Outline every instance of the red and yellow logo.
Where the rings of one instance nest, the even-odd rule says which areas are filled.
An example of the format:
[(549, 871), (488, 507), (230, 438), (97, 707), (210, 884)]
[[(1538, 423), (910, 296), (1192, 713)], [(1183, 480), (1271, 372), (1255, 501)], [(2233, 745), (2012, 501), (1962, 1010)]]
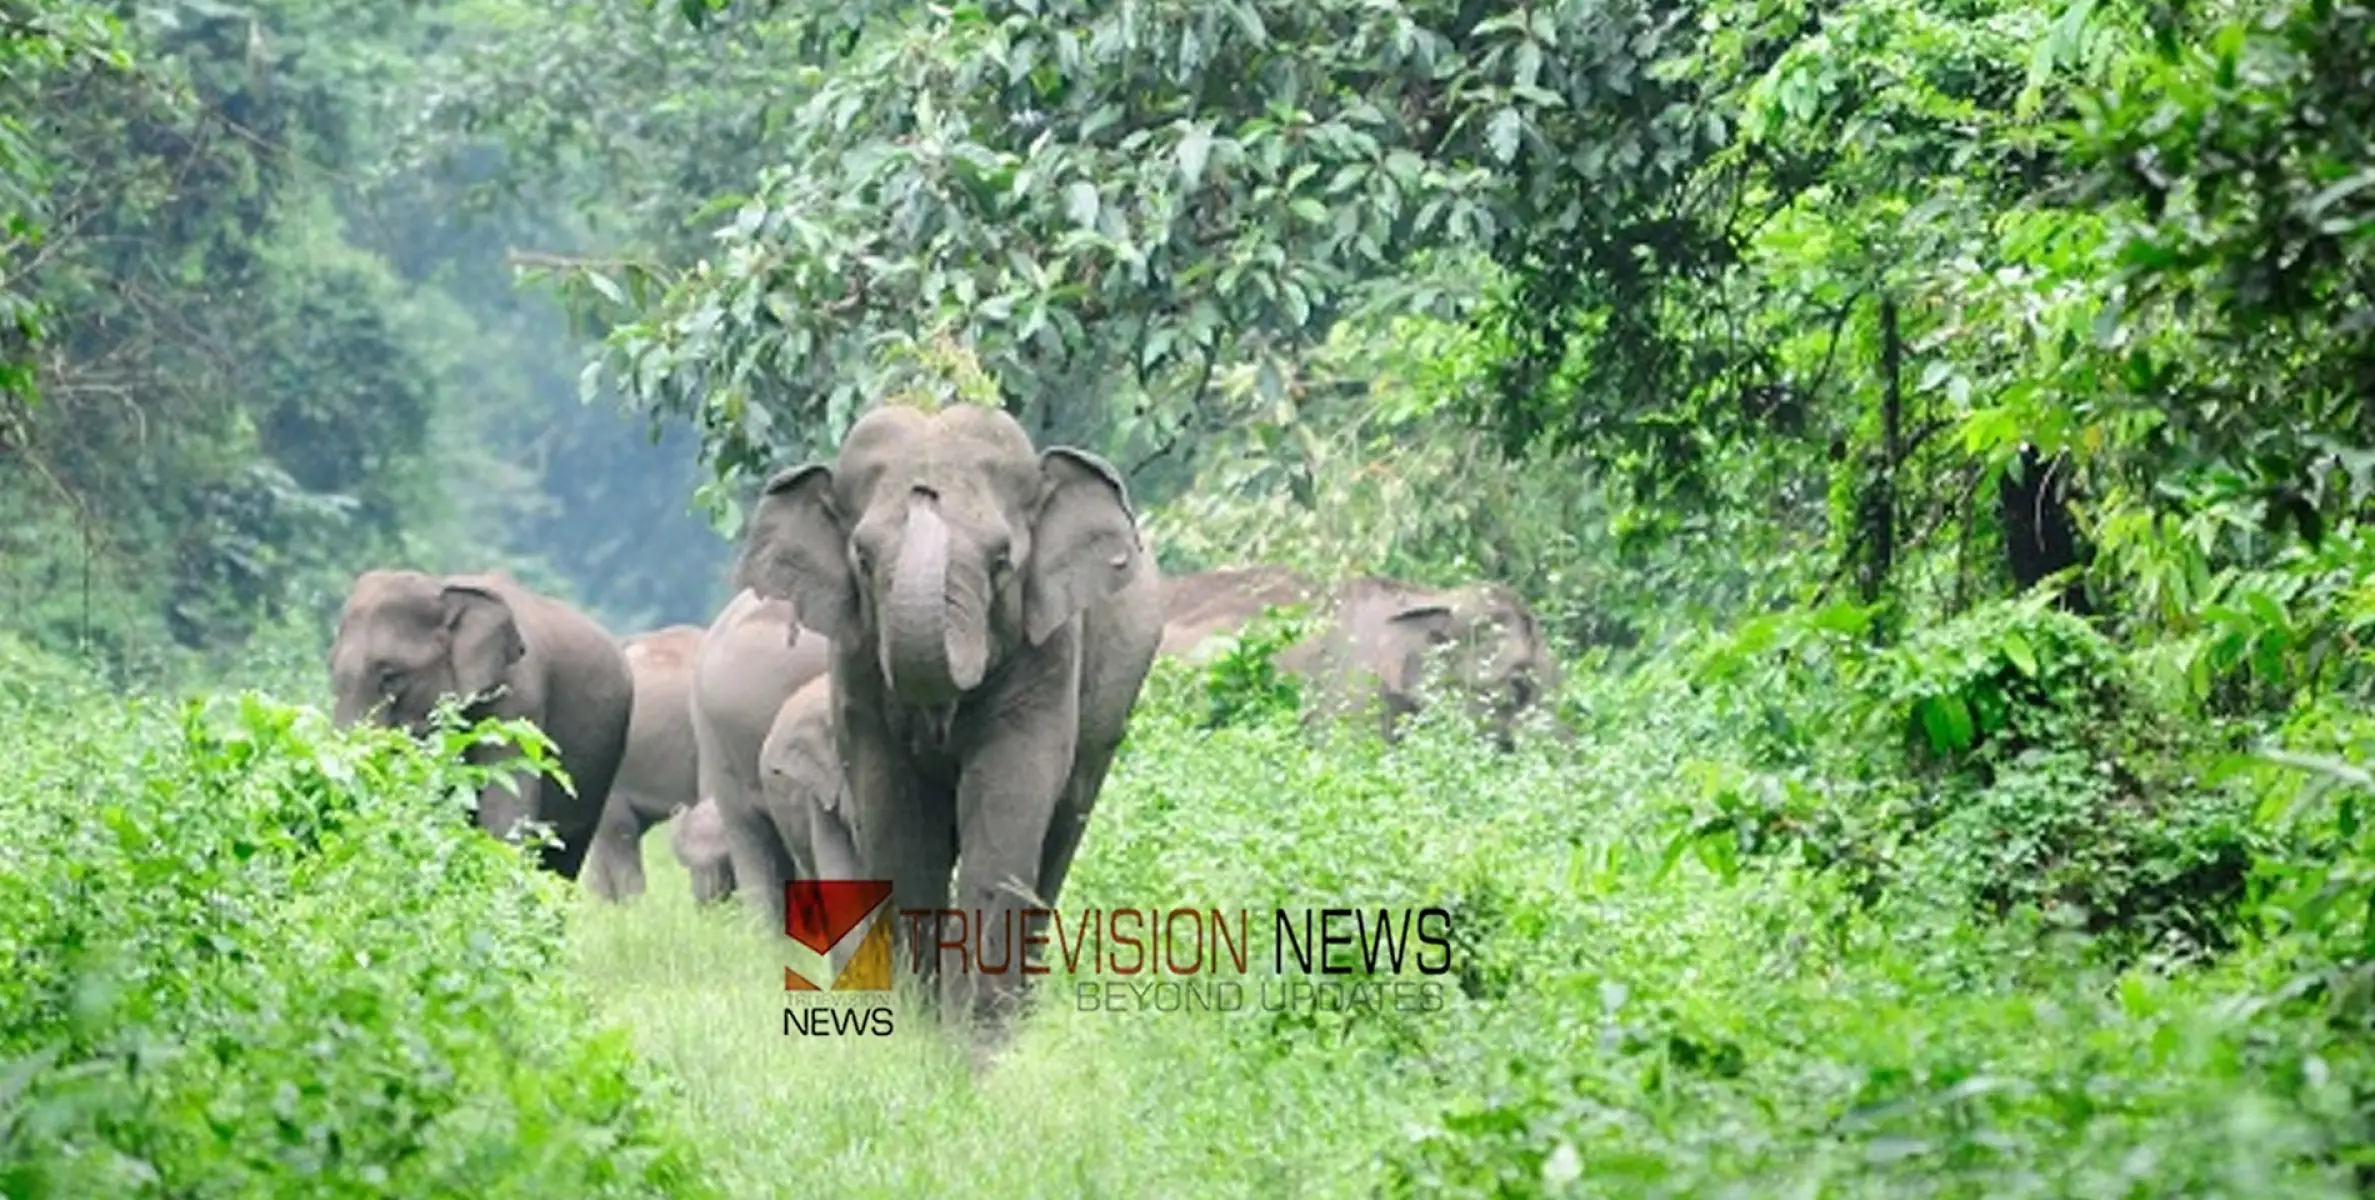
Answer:
[(798, 880), (786, 882), (786, 934), (795, 944), (791, 951), (794, 962), (785, 969), (785, 991), (879, 991), (891, 988), (891, 957), (890, 882), (873, 880)]

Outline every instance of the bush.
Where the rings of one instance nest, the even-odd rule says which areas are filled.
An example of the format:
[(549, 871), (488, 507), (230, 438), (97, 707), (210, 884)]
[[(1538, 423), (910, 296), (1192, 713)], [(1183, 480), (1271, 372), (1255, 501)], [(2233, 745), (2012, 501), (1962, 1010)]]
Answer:
[(2115, 938), (2131, 954), (2149, 947), (2182, 954), (2220, 950), (2265, 834), (2254, 826), (2244, 789), (2208, 786), (2197, 777), (2223, 750), (2216, 737), (2185, 731), (2136, 686), (2128, 657), (2085, 621), (2052, 608), (2043, 594), (1988, 604), (1879, 650), (1861, 641), (1870, 613), (1848, 607), (1784, 613), (1750, 622), (1703, 654), (1695, 679), (1733, 723), (1736, 761), (1700, 763), (1691, 773), (1702, 781), (1668, 857), (1690, 850), (1717, 862), (1794, 849), (1805, 866), (1837, 871), (1855, 894), (2005, 917), (2026, 913)]
[(0, 1192), (13, 1196), (243, 1195), (699, 1195), (685, 1141), (655, 1115), (653, 1092), (619, 1030), (598, 1025), (560, 967), (564, 887), (464, 819), (476, 772), (450, 763), (462, 742), (505, 730), (453, 731), (426, 752), (394, 733), (335, 734), (318, 712), (247, 695), (168, 710), (91, 693), (72, 673), (0, 642), (0, 753), (15, 768), (0, 803), (0, 951), (14, 967), (0, 983)]

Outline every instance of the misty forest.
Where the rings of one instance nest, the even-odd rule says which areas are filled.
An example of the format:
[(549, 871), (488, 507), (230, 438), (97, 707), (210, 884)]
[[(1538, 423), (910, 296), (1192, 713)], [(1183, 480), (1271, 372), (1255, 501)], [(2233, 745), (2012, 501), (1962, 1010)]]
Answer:
[[(9, 1197), (1283, 1195), (2342, 1198), (2375, 1190), (2375, 17), (2365, 0), (1115, 0), (0, 0), (0, 958), (0, 1194)], [(1056, 908), (1440, 909), (1452, 936), (1441, 1001), (1197, 1012), (1082, 1005), (1066, 970), (1036, 977), (989, 1041), (909, 980), (889, 1037), (793, 1030), (786, 880), (878, 877), (985, 897), (1006, 860)], [(443, 672), (401, 677), (372, 617), (418, 591)], [(732, 737), (717, 676), (774, 688)], [(682, 733), (675, 758), (642, 749), (647, 709)], [(745, 602), (798, 620), (726, 639)]]

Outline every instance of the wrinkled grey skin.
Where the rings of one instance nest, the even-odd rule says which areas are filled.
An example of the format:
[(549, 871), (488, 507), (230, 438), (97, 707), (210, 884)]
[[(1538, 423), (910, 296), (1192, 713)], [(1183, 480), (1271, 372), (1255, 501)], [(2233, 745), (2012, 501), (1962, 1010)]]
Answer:
[[(579, 874), (623, 754), (634, 686), (624, 657), (611, 636), (589, 617), (557, 601), (538, 595), (502, 573), (440, 577), (412, 571), (373, 570), (358, 576), (341, 615), (330, 656), (335, 721), (344, 727), (367, 719), (422, 735), (440, 696), (482, 696), (464, 709), (464, 716), (529, 720), (548, 736), (576, 789), (575, 796), (547, 776), (520, 777), (517, 796), (495, 781), (482, 790), (476, 821), (490, 832), (508, 838), (522, 817), (550, 824), (561, 845), (540, 850), (542, 866), (574, 881)], [(467, 757), (476, 764), (497, 761), (511, 752), (473, 746)]]
[(1268, 608), (1310, 603), (1321, 597), (1321, 589), (1308, 578), (1286, 568), (1271, 566), (1225, 568), (1166, 577), (1161, 581), (1161, 610), (1164, 623), (1158, 654), (1197, 660), (1209, 643), (1224, 635), (1233, 636)]
[(601, 898), (617, 903), (641, 895), (646, 885), (642, 841), (650, 829), (697, 800), (697, 754), (690, 712), (690, 692), (696, 658), (705, 630), (700, 626), (676, 625), (627, 638), (620, 644), (634, 682), (634, 695), (625, 751), (600, 821), (588, 868), (588, 885)]
[(765, 813), (802, 878), (836, 880), (863, 879), (849, 816), (848, 791), (832, 729), (830, 679), (819, 677), (786, 700), (761, 750), (760, 767), (766, 801)]
[(704, 799), (675, 817), (670, 833), (671, 849), (690, 874), (692, 895), (697, 903), (706, 905), (728, 899), (736, 889), (724, 819), (714, 799)]
[(800, 625), (832, 639), (833, 718), (860, 855), (869, 877), (891, 880), (894, 909), (960, 908), (980, 936), (981, 961), (1017, 964), (1005, 973), (941, 971), (935, 953), (913, 954), (910, 921), (895, 925), (895, 960), (939, 978), (941, 1011), (987, 1019), (979, 1053), (997, 1041), (1025, 983), (1012, 941), (1015, 910), (1055, 904), (1160, 639), (1159, 580), (1118, 472), (1099, 457), (1065, 446), (1036, 451), (1021, 426), (1001, 410), (964, 404), (933, 414), (899, 407), (873, 409), (851, 428), (835, 463), (810, 463), (773, 476), (755, 508), (737, 576), (763, 595), (793, 598)]
[(784, 883), (797, 875), (765, 813), (764, 785), (759, 768), (760, 751), (785, 700), (805, 684), (824, 676), (833, 646), (824, 637), (795, 635), (790, 602), (763, 599), (746, 588), (738, 592), (712, 622), (696, 662), (691, 715), (699, 756), (699, 796), (717, 806), (730, 852), (734, 890), (777, 931), (784, 930)]
[(1401, 721), (1423, 709), (1422, 685), (1431, 652), (1445, 646), (1447, 673), (1433, 677), (1464, 694), (1499, 746), (1511, 748), (1517, 723), (1558, 688), (1559, 669), (1535, 615), (1510, 588), (1486, 581), (1443, 590), (1374, 577), (1350, 580), (1323, 595), (1305, 578), (1281, 567), (1259, 566), (1222, 569), (1166, 578), (1163, 652), (1194, 659), (1220, 636), (1236, 634), (1268, 606), (1307, 603), (1318, 626), (1307, 637), (1277, 654), (1275, 665), (1315, 683), (1313, 715), (1326, 717), (1374, 704), (1382, 737), (1397, 741)]

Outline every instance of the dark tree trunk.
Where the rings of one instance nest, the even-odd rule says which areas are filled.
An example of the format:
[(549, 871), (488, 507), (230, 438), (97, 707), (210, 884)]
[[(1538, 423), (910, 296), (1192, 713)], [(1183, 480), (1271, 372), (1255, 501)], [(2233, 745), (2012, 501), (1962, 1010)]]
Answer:
[[(2047, 577), (2082, 562), (2084, 555), (2068, 505), (2068, 458), (2059, 452), (2049, 460), (2041, 457), (2033, 446), (2023, 443), (2017, 470), (2008, 470), (1999, 477), (1998, 498), (2007, 563), (2017, 589), (2023, 593)], [(2092, 611), (2081, 583), (2074, 578), (2064, 589), (2058, 601), (2064, 609), (2084, 616)]]
[(1883, 393), (1881, 444), (1876, 450), (1877, 468), (1861, 500), (1858, 518), (1864, 555), (1857, 586), (1864, 604), (1876, 603), (1885, 592), (1893, 564), (1897, 538), (1895, 476), (1903, 456), (1901, 364), (1902, 352), (1897, 306), (1893, 296), (1883, 295), (1880, 308)]

